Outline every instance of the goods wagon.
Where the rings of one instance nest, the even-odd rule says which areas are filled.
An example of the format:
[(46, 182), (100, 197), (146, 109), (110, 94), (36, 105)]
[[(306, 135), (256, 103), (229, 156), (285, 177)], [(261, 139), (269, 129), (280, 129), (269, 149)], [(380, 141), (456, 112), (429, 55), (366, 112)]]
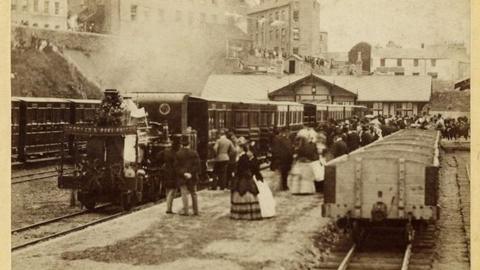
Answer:
[(323, 216), (333, 218), (341, 224), (347, 224), (352, 226), (354, 239), (358, 239), (361, 229), (370, 226), (380, 225), (397, 226), (406, 226), (408, 239), (411, 239), (414, 225), (429, 221), (434, 221), (438, 219), (439, 210), (437, 205), (438, 199), (439, 151), (438, 153), (439, 133), (433, 130), (408, 129), (397, 132), (349, 154), (342, 156), (327, 163), (325, 173)]

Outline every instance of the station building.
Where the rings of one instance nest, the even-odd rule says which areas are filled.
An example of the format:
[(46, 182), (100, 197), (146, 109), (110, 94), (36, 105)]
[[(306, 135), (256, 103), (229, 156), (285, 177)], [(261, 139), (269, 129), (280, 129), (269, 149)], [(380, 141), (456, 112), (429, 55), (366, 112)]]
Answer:
[(209, 77), (207, 82), (200, 94), (202, 97), (233, 99), (288, 101), (306, 103), (350, 105), (363, 105), (367, 107), (369, 112), (376, 115), (417, 115), (424, 111), (431, 98), (432, 80), (431, 76), (326, 76), (313, 74), (305, 75), (290, 75), (281, 77), (272, 75), (226, 75), (216, 74)]

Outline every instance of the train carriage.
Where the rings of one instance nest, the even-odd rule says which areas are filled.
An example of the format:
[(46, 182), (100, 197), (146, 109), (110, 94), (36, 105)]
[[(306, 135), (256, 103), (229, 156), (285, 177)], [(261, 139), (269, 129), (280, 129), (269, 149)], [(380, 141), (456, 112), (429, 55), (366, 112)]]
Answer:
[(21, 159), (25, 162), (33, 162), (59, 159), (60, 155), (62, 140), (63, 127), (69, 123), (69, 116), (68, 112), (70, 104), (69, 100), (54, 98), (45, 98), (23, 97), (18, 99), (20, 100), (20, 125), (19, 127), (21, 131), (20, 140), (23, 144), (19, 150), (22, 155)]
[[(439, 160), (438, 145), (439, 135), (437, 131), (430, 130), (408, 129), (397, 132), (360, 149), (331, 161), (326, 165), (325, 174), (325, 201), (322, 214), (340, 221), (351, 221), (354, 228), (364, 227), (376, 224), (406, 225), (409, 230), (407, 235), (412, 236), (411, 225), (427, 221), (434, 221), (438, 219), (438, 182)], [(354, 229), (354, 234), (360, 231)]]
[(20, 140), (20, 99), (13, 97), (11, 99), (11, 159), (12, 165), (16, 165), (21, 163), (20, 157), (21, 157), (20, 149), (22, 144)]

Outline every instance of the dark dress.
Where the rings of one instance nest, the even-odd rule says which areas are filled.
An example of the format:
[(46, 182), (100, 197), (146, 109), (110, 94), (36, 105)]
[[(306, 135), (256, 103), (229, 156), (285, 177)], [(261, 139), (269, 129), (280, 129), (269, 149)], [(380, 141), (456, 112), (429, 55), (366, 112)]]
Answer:
[(239, 157), (237, 164), (237, 177), (232, 185), (231, 206), (231, 219), (258, 220), (262, 218), (259, 202), (257, 196), (259, 192), (254, 180), (253, 175), (259, 180), (264, 180), (259, 171), (258, 163), (254, 157), (251, 161), (245, 153)]

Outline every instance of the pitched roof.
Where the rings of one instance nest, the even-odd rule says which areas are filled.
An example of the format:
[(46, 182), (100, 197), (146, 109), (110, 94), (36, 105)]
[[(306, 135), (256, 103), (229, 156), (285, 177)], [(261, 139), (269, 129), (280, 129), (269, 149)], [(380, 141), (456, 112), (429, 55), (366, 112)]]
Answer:
[(210, 98), (220, 98), (238, 100), (268, 100), (268, 94), (271, 92), (281, 88), (306, 77), (307, 75), (294, 75), (284, 76), (279, 78), (273, 75), (242, 75), (220, 74), (210, 75), (205, 86), (201, 94), (201, 97)]
[(350, 91), (354, 93), (358, 93), (358, 101), (362, 102), (363, 101), (389, 101), (396, 102), (400, 101), (421, 102), (426, 102), (430, 101), (431, 93), (431, 83), (432, 81), (430, 76), (328, 76), (316, 75), (316, 76)]

